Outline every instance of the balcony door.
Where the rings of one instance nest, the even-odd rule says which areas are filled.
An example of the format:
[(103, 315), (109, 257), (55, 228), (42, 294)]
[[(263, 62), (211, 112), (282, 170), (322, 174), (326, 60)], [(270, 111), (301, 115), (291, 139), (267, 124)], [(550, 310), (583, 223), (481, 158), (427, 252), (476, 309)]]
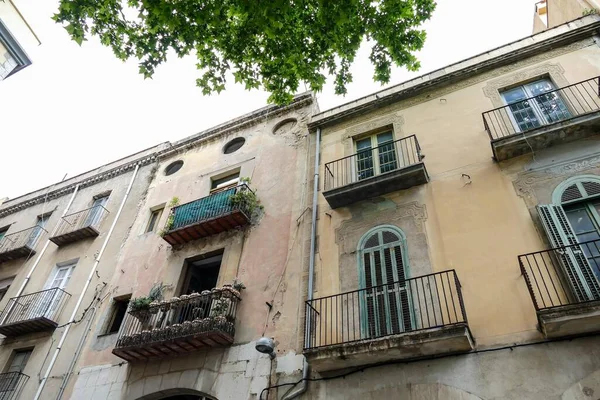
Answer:
[(38, 240), (44, 230), (50, 216), (50, 214), (45, 214), (37, 217), (36, 225), (32, 230), (27, 243), (27, 247), (34, 248)]
[(360, 300), (362, 339), (378, 337), (410, 331), (414, 325), (413, 320), (413, 309), (407, 284), (409, 269), (405, 248), (406, 241), (402, 232), (396, 228), (387, 226), (376, 228), (370, 231), (361, 239), (358, 250), (359, 256), (359, 278), (361, 293)]
[(13, 353), (11, 362), (6, 369), (6, 373), (0, 375), (0, 400), (14, 399), (15, 390), (18, 388), (19, 381), (27, 363), (32, 353), (32, 350), (18, 350)]
[(109, 196), (104, 196), (95, 199), (89, 211), (85, 222), (83, 227), (93, 226), (97, 226), (103, 214), (104, 208), (108, 201)]
[(565, 119), (570, 118), (571, 114), (560, 95), (555, 89), (553, 83), (548, 79), (542, 79), (533, 82), (518, 86), (502, 92), (503, 101), (508, 105), (509, 117), (514, 127), (516, 132), (522, 132)]
[[(67, 265), (57, 267), (54, 273), (48, 281), (44, 289), (54, 289), (56, 288), (64, 290), (66, 287), (70, 279), (76, 264), (72, 263)], [(44, 305), (46, 311), (39, 313), (52, 320), (54, 312), (55, 313), (64, 297), (62, 291), (58, 290), (49, 290), (44, 294), (47, 301), (46, 305)]]
[(356, 153), (356, 173), (354, 174), (357, 180), (366, 179), (377, 175), (395, 170), (399, 167), (399, 162), (403, 158), (398, 154), (400, 150), (396, 148), (392, 132), (387, 132), (374, 135), (355, 141)]

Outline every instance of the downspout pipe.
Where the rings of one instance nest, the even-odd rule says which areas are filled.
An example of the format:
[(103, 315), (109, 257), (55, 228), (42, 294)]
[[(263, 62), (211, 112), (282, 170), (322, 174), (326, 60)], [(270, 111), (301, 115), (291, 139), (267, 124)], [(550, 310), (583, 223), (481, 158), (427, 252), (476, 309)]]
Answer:
[(60, 400), (62, 397), (66, 388), (67, 384), (76, 364), (78, 358), (83, 348), (85, 342), (91, 329), (91, 325), (95, 316), (97, 309), (98, 305), (95, 305), (92, 309), (85, 327), (85, 330), (79, 342), (66, 374), (65, 375), (62, 382), (57, 395), (56, 400)]
[[(321, 128), (317, 128), (316, 133), (315, 156), (314, 176), (313, 199), (312, 210), (311, 233), (310, 248), (307, 299), (309, 301), (313, 299), (314, 285), (314, 272), (315, 266), (316, 244), (318, 201), (319, 176), (320, 158)], [(300, 386), (284, 395), (281, 400), (290, 400), (298, 397), (306, 392), (308, 388), (308, 382), (310, 371), (310, 367), (305, 357), (303, 363), (303, 373)], [(306, 313), (306, 320), (305, 343), (308, 343), (308, 341), (312, 326), (311, 313)]]
[[(38, 255), (34, 263), (30, 269), (21, 286), (18, 292), (14, 297), (19, 297), (23, 292), (31, 277), (33, 273), (37, 267), (41, 259), (48, 247), (50, 242), (49, 238), (55, 235), (60, 225), (60, 219), (58, 224), (57, 223), (52, 232), (47, 238), (44, 246)], [(77, 194), (79, 189), (79, 185), (77, 185), (66, 207), (61, 216), (61, 221), (68, 212)], [(5, 314), (9, 316), (9, 313)]]
[(93, 278), (103, 254), (105, 250), (120, 216), (130, 192), (139, 169), (139, 162), (136, 166), (126, 192), (102, 246), (91, 269), (87, 280), (83, 288), (69, 320), (54, 353), (46, 371), (41, 381), (38, 389), (33, 400), (40, 400), (43, 390), (54, 365), (67, 337), (71, 327), (76, 319), (76, 317), (87, 290)]

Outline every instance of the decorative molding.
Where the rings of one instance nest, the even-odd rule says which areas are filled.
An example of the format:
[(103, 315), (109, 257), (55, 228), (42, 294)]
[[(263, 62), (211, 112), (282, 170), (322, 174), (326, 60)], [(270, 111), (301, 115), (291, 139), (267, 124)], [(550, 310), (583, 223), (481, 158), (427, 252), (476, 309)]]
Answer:
[(345, 133), (342, 136), (341, 141), (344, 147), (344, 155), (347, 156), (355, 153), (354, 146), (354, 138), (358, 136), (366, 134), (387, 128), (391, 128), (394, 136), (394, 140), (404, 137), (402, 127), (404, 124), (404, 117), (399, 113), (393, 113), (369, 120), (360, 124), (354, 125), (346, 129)]
[(493, 80), (489, 81), (483, 89), (484, 95), (490, 99), (494, 107), (501, 107), (505, 105), (500, 94), (501, 89), (537, 78), (544, 78), (548, 75), (557, 88), (568, 86), (569, 82), (564, 75), (565, 70), (560, 64), (546, 63), (528, 69), (522, 70), (506, 76)]
[(108, 171), (97, 174), (59, 189), (49, 191), (45, 193), (32, 198), (7, 207), (0, 210), (0, 218), (44, 202), (45, 201), (55, 199), (71, 193), (78, 184), (80, 189), (82, 189), (99, 183), (126, 173), (134, 169), (136, 165), (143, 166), (150, 164), (156, 160), (156, 154), (152, 154), (130, 162), (126, 164), (112, 169)]
[[(81, 189), (110, 179), (130, 171), (137, 165), (144, 166), (159, 160), (164, 160), (195, 148), (201, 147), (223, 137), (264, 122), (292, 111), (301, 109), (313, 103), (314, 98), (310, 92), (296, 97), (290, 105), (284, 106), (267, 106), (253, 112), (174, 143), (170, 147), (161, 149), (162, 145), (156, 146), (154, 152), (104, 172), (98, 173), (82, 180), (75, 181), (60, 189), (52, 190), (52, 186), (45, 188), (47, 192), (38, 195), (30, 199), (21, 201), (12, 205), (2, 204), (6, 207), (0, 206), (0, 218), (17, 212), (48, 200), (59, 198), (72, 192), (78, 184)], [(304, 122), (308, 119), (306, 113), (300, 112), (299, 120)], [(15, 200), (7, 200), (10, 202)]]
[(528, 199), (535, 199), (535, 186), (546, 181), (552, 181), (558, 177), (567, 178), (580, 173), (580, 172), (587, 171), (600, 167), (600, 156), (594, 156), (570, 161), (553, 165), (543, 169), (522, 173), (517, 179), (513, 181), (513, 185), (518, 195), (523, 198)]
[[(336, 243), (341, 244), (350, 232), (364, 231), (365, 232), (374, 227), (384, 224), (390, 224), (395, 221), (403, 219), (414, 219), (419, 232), (424, 232), (424, 222), (427, 218), (427, 213), (425, 204), (421, 204), (416, 201), (400, 205), (394, 202), (389, 201), (385, 201), (386, 206), (378, 209), (377, 205), (367, 204), (366, 212), (359, 212), (350, 219), (342, 222), (336, 232)], [(394, 210), (387, 206), (388, 203), (394, 203)], [(352, 248), (356, 250), (356, 243)], [(374, 209), (377, 211), (371, 212), (367, 212)]]

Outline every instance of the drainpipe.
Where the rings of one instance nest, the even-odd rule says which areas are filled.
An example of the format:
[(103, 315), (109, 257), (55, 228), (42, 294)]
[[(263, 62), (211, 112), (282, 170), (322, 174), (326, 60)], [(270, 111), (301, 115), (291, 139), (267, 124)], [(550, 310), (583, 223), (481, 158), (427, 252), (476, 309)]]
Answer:
[[(315, 263), (317, 219), (318, 199), (319, 177), (320, 152), (321, 132), (321, 128), (317, 128), (316, 133), (315, 158), (313, 196), (310, 249), (307, 300), (309, 301), (313, 299), (314, 271)], [(303, 374), (300, 387), (285, 394), (281, 400), (290, 400), (298, 397), (306, 392), (308, 388), (308, 381), (310, 370), (310, 366), (304, 356), (303, 365)], [(307, 319), (306, 324), (305, 343), (307, 343), (308, 335), (310, 335), (312, 322), (311, 319), (311, 313), (307, 313), (306, 316)]]
[(68, 381), (73, 370), (76, 364), (78, 358), (83, 348), (85, 342), (91, 329), (91, 325), (96, 313), (98, 305), (95, 305), (92, 309), (92, 311), (85, 326), (85, 330), (78, 344), (78, 346), (70, 364), (66, 374), (65, 375), (62, 382), (57, 395), (56, 400), (60, 400), (62, 397), (66, 388)]
[(93, 278), (106, 247), (110, 239), (114, 229), (126, 202), (139, 169), (139, 164), (136, 164), (134, 172), (126, 192), (103, 244), (90, 271), (88, 278), (83, 288), (66, 327), (56, 348), (52, 358), (43, 378), (35, 395), (34, 400), (39, 400), (45, 385), (64, 343), (72, 325), (76, 319), (76, 315), (83, 300), (85, 294)]
[[(18, 292), (14, 297), (19, 297), (23, 292), (32, 275), (39, 263), (42, 257), (47, 249), (50, 242), (49, 238), (54, 236), (57, 230), (60, 225), (60, 220), (56, 225), (46, 241), (44, 246), (38, 255), (35, 261), (24, 280)], [(61, 216), (61, 221), (65, 216), (69, 210), (79, 189), (79, 185), (76, 186), (73, 193), (66, 207)], [(9, 315), (10, 313), (5, 314)]]

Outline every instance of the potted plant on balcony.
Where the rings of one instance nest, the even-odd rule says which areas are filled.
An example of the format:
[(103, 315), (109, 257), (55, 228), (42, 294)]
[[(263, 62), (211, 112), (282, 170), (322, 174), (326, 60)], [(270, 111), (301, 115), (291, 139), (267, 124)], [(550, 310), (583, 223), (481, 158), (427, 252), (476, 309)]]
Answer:
[(159, 303), (163, 298), (163, 291), (170, 286), (161, 282), (154, 285), (147, 296), (138, 297), (131, 300), (129, 306), (129, 312), (141, 322), (144, 329), (147, 325), (150, 317), (154, 312), (151, 312), (150, 308), (158, 310)]
[[(248, 218), (252, 219), (255, 213), (255, 212), (263, 210), (263, 206), (261, 205), (259, 200), (255, 192), (251, 190), (247, 187), (239, 187), (234, 194), (229, 197), (229, 200), (232, 207), (237, 208), (245, 212)], [(250, 178), (245, 177), (240, 179), (240, 184), (244, 184), (249, 185), (251, 181)]]
[(171, 210), (168, 217), (167, 221), (164, 227), (159, 233), (160, 236), (163, 237), (171, 230), (174, 224), (175, 220), (175, 214), (172, 209), (178, 206), (179, 204), (179, 198), (177, 197), (173, 197), (169, 203), (168, 205)]

